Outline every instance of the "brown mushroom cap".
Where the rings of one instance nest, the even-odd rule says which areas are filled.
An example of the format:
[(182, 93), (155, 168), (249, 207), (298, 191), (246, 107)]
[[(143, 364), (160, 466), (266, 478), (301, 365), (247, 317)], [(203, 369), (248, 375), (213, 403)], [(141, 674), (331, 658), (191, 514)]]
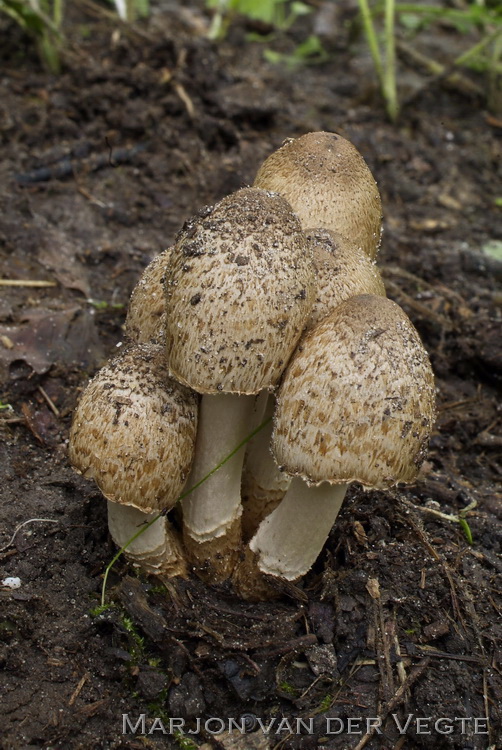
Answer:
[(162, 342), (165, 326), (165, 306), (164, 283), (167, 265), (172, 248), (168, 248), (153, 259), (146, 268), (133, 290), (130, 300), (125, 325), (126, 334), (134, 343)]
[(314, 275), (311, 252), (297, 218), (286, 200), (278, 195), (251, 188), (245, 188), (225, 198), (212, 208), (203, 211), (183, 228), (171, 257), (166, 285), (167, 311), (167, 347), (170, 370), (177, 379), (201, 393), (215, 394), (220, 393), (251, 394), (275, 386), (301, 334), (314, 299)]
[(314, 485), (321, 482), (346, 483), (356, 480), (369, 487), (385, 488), (400, 482), (414, 481), (424, 458), (435, 415), (434, 379), (428, 356), (412, 323), (397, 304), (383, 297), (363, 295), (347, 300), (303, 338), (285, 373), (278, 397), (273, 440), (273, 451), (277, 461), (288, 473), (301, 476)]
[(287, 139), (283, 146), (269, 156), (261, 166), (253, 186), (278, 192), (287, 199), (300, 219), (304, 229), (311, 227), (324, 227), (340, 233), (362, 248), (371, 258), (375, 257), (380, 244), (382, 221), (382, 211), (380, 195), (375, 181), (361, 154), (350, 142), (337, 134), (325, 132), (313, 132), (294, 139)]
[(172, 506), (182, 490), (192, 463), (197, 425), (197, 396), (170, 378), (164, 360), (164, 347), (144, 344), (129, 346), (98, 373), (85, 389), (76, 408), (70, 433), (69, 458), (74, 467), (86, 477), (94, 479), (105, 497), (114, 502), (132, 506), (147, 513)]
[(376, 263), (359, 247), (352, 241), (335, 232), (323, 228), (306, 230), (305, 234), (312, 246), (314, 265), (316, 270), (317, 294), (307, 325), (310, 329), (344, 301), (351, 297), (366, 294), (385, 296), (385, 287)]

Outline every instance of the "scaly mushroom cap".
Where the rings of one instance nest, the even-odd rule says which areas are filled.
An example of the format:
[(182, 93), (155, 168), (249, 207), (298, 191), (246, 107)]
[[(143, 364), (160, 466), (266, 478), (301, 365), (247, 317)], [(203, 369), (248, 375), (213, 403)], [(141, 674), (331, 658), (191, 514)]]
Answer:
[(383, 297), (362, 295), (347, 300), (302, 339), (285, 373), (279, 393), (272, 444), (277, 463), (289, 473), (303, 477), (312, 484), (328, 481), (338, 484), (356, 481), (373, 488), (385, 488), (400, 482), (413, 482), (424, 459), (435, 415), (434, 379), (428, 356), (412, 323), (397, 304)]
[(225, 198), (213, 207), (204, 210), (183, 227), (171, 257), (166, 285), (167, 313), (166, 339), (170, 370), (177, 379), (201, 393), (215, 394), (219, 393), (252, 394), (275, 385), (295, 347), (312, 306), (315, 292), (312, 255), (297, 218), (286, 200), (278, 195), (251, 188), (245, 188)]
[(153, 259), (144, 271), (132, 292), (125, 324), (125, 330), (130, 339), (136, 343), (162, 342), (165, 329), (165, 306), (164, 283), (167, 265), (172, 248), (168, 248)]
[(282, 147), (268, 157), (259, 170), (253, 186), (280, 193), (287, 199), (300, 219), (304, 229), (311, 227), (323, 227), (338, 232), (363, 249), (371, 258), (375, 257), (380, 244), (382, 221), (382, 211), (380, 195), (375, 181), (361, 154), (350, 142), (337, 134), (325, 132), (313, 132), (294, 139), (287, 139)]
[(76, 408), (70, 433), (69, 458), (74, 467), (86, 477), (94, 479), (105, 497), (113, 502), (132, 506), (147, 513), (172, 506), (182, 491), (192, 463), (197, 425), (197, 396), (170, 378), (164, 360), (164, 347), (144, 344), (129, 346), (98, 373), (85, 389)]
[(312, 246), (317, 285), (317, 295), (306, 327), (311, 328), (344, 301), (352, 297), (364, 294), (385, 296), (385, 287), (376, 263), (356, 244), (339, 234), (326, 229), (310, 229), (305, 233)]

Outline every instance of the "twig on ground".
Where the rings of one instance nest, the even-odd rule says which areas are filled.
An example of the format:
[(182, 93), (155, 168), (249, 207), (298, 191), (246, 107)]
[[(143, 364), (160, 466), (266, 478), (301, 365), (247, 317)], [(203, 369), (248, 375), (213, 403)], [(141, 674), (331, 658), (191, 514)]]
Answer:
[(465, 633), (467, 629), (465, 621), (460, 610), (455, 584), (453, 578), (452, 573), (447, 563), (437, 552), (429, 540), (426, 533), (414, 512), (414, 506), (408, 501), (401, 497), (395, 496), (403, 507), (404, 506), (406, 512), (403, 515), (404, 520), (408, 523), (415, 532), (421, 542), (435, 560), (440, 564), (449, 583), (453, 609), (455, 620), (459, 622)]
[(390, 645), (388, 636), (385, 625), (383, 610), (380, 593), (379, 581), (375, 578), (369, 578), (366, 588), (372, 600), (374, 625), (375, 631), (375, 644), (376, 660), (380, 675), (382, 694), (383, 700), (387, 704), (394, 692), (394, 682), (390, 654)]
[(174, 80), (173, 85), (173, 89), (184, 105), (190, 118), (194, 119), (195, 113), (195, 109), (192, 101), (182, 84)]
[(411, 687), (422, 675), (428, 667), (430, 663), (430, 659), (425, 656), (411, 671), (406, 680), (396, 692), (393, 697), (384, 708), (379, 717), (380, 721), (378, 725), (375, 723), (370, 730), (351, 750), (362, 750), (374, 735), (378, 726), (383, 725), (384, 721), (390, 712), (402, 702), (406, 693)]
[(398, 285), (391, 281), (387, 280), (384, 282), (389, 292), (403, 304), (422, 316), (423, 317), (432, 321), (437, 324), (440, 328), (446, 331), (451, 331), (453, 328), (453, 323), (444, 316), (433, 311), (426, 305), (416, 300), (401, 289)]
[(405, 665), (402, 658), (402, 654), (398, 636), (397, 633), (397, 624), (395, 614), (394, 615), (393, 623), (394, 635), (394, 644), (396, 655), (398, 659), (396, 667), (401, 685), (402, 685), (406, 682), (407, 676)]
[(0, 279), (0, 286), (11, 287), (41, 288), (56, 287), (58, 282), (52, 281), (34, 280), (12, 279)]
[(444, 84), (462, 94), (465, 94), (483, 97), (484, 93), (482, 89), (469, 78), (455, 70), (456, 66), (462, 62), (461, 58), (455, 61), (450, 66), (445, 66), (421, 53), (406, 43), (401, 40), (397, 42), (397, 49), (401, 56), (411, 61), (414, 66), (419, 65), (431, 74), (431, 78), (426, 81), (424, 85), (415, 92), (406, 100), (405, 104), (409, 104), (427, 89), (436, 84)]
[(433, 508), (417, 505), (413, 505), (416, 509), (447, 521), (459, 523), (461, 519), (463, 519), (467, 513), (477, 507), (477, 501), (474, 499), (469, 502), (469, 504), (459, 511), (458, 514), (448, 514)]
[(409, 650), (405, 650), (402, 655), (411, 658), (421, 656), (431, 658), (445, 659), (465, 662), (482, 665), (485, 663), (483, 659), (468, 655), (454, 654), (438, 650), (426, 645), (418, 646), (413, 645)]
[(39, 518), (32, 518), (23, 522), (16, 527), (12, 536), (7, 544), (0, 548), (0, 553), (8, 549), (13, 543), (20, 529), (28, 524), (37, 522), (50, 523), (59, 523), (59, 521), (55, 519)]
[(59, 410), (42, 386), (38, 385), (37, 389), (43, 397), (44, 399), (55, 416), (60, 417), (60, 412)]
[(80, 680), (78, 684), (70, 698), (68, 704), (69, 706), (73, 706), (81, 691), (84, 686), (85, 682), (89, 679), (90, 675), (86, 672)]

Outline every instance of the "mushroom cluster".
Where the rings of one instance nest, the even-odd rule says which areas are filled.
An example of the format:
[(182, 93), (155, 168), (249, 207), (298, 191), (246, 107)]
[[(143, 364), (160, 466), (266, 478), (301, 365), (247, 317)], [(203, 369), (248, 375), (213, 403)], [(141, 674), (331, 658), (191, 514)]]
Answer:
[[(274, 596), (273, 578), (298, 581), (315, 562), (335, 521), (349, 482), (380, 489), (414, 480), (423, 461), (434, 418), (434, 382), (429, 360), (413, 325), (398, 305), (388, 299), (375, 260), (381, 237), (381, 201), (372, 173), (355, 147), (337, 134), (320, 132), (289, 139), (261, 165), (254, 186), (239, 190), (185, 222), (173, 246), (152, 260), (133, 292), (125, 327), (129, 343), (88, 385), (76, 408), (70, 438), (70, 461), (79, 472), (94, 479), (107, 499), (110, 534), (135, 565), (161, 577), (186, 576), (191, 570), (208, 583), (231, 580), (238, 595), (252, 600)], [(179, 514), (169, 521), (165, 514), (184, 493)]]

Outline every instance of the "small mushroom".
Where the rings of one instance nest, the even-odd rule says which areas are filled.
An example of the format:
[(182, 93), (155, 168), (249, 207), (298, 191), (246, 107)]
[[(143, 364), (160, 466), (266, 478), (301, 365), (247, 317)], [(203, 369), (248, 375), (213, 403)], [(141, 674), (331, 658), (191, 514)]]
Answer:
[[(262, 190), (247, 188), (234, 193), (189, 221), (180, 233), (170, 260), (166, 282), (167, 316), (166, 340), (170, 371), (175, 378), (202, 394), (195, 460), (189, 484), (193, 487), (250, 433), (254, 402), (250, 396), (275, 387), (300, 336), (313, 303), (314, 279), (311, 254), (297, 218), (284, 198)], [(214, 581), (227, 579), (234, 564), (241, 537), (241, 500), (240, 487), (244, 450), (242, 450), (183, 501), (185, 545), (200, 575)]]
[[(95, 480), (102, 493), (109, 501), (110, 532), (116, 543), (122, 546), (142, 524), (148, 522), (160, 511), (174, 505), (184, 487), (192, 463), (197, 425), (197, 395), (170, 378), (164, 360), (164, 348), (160, 346), (130, 344), (89, 382), (80, 399), (74, 414), (70, 435), (69, 458), (75, 469), (84, 476)], [(137, 539), (126, 552), (130, 558), (152, 572), (184, 574), (185, 564), (179, 553), (177, 543), (163, 516)]]
[(303, 228), (322, 227), (335, 231), (360, 247), (373, 259), (376, 255), (380, 244), (382, 223), (382, 211), (380, 195), (375, 181), (363, 157), (351, 143), (338, 134), (325, 132), (313, 132), (294, 139), (287, 139), (281, 147), (267, 158), (260, 168), (253, 186), (278, 192), (287, 199), (300, 219)]
[(412, 323), (397, 304), (383, 297), (362, 295), (350, 299), (340, 305), (302, 339), (286, 371), (279, 391), (272, 446), (277, 463), (294, 479), (282, 502), (260, 525), (249, 545), (246, 562), (236, 579), (237, 587), (244, 596), (252, 599), (263, 584), (252, 571), (257, 569), (262, 573), (293, 581), (305, 574), (318, 556), (340, 509), (349, 482), (357, 481), (369, 488), (385, 489), (400, 482), (413, 482), (424, 459), (435, 415), (434, 379), (427, 354)]
[(312, 327), (347, 299), (364, 294), (385, 296), (385, 287), (380, 273), (374, 261), (354, 242), (331, 230), (320, 228), (318, 229), (308, 229), (305, 233), (312, 247), (317, 286), (317, 295), (307, 325), (308, 330)]
[[(132, 506), (125, 506), (108, 500), (108, 526), (111, 537), (117, 546), (121, 548), (127, 544), (125, 553), (129, 560), (142, 568), (145, 572), (169, 578), (178, 575), (185, 576), (187, 572), (185, 561), (178, 536), (165, 516), (158, 518), (158, 513), (146, 513)], [(137, 538), (130, 542), (136, 533), (156, 518), (158, 519), (149, 526)]]
[(165, 331), (165, 304), (164, 285), (166, 270), (172, 248), (168, 248), (155, 257), (146, 268), (133, 290), (130, 300), (125, 325), (125, 330), (128, 337), (136, 343), (162, 342)]

